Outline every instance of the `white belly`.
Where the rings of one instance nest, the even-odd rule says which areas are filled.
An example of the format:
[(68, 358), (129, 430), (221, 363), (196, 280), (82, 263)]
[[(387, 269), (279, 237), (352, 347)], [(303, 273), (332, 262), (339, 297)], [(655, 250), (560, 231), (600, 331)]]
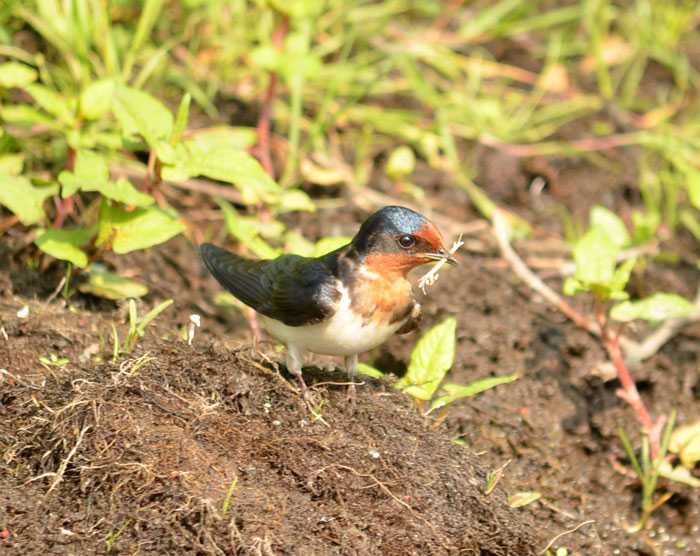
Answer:
[(406, 319), (390, 324), (386, 323), (364, 322), (362, 318), (350, 310), (348, 294), (345, 292), (334, 315), (326, 321), (312, 325), (295, 327), (286, 325), (279, 321), (260, 315), (261, 323), (270, 334), (282, 342), (296, 346), (302, 350), (324, 355), (337, 355), (348, 356), (368, 351), (382, 344), (402, 326)]

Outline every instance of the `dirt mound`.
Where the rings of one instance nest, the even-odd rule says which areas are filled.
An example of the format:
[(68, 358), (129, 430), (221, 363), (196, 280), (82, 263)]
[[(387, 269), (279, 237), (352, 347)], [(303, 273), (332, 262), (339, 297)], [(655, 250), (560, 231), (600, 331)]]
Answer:
[[(0, 358), (8, 368), (0, 383), (2, 471), (0, 475), (0, 527), (11, 534), (2, 544), (13, 553), (99, 553), (226, 554), (251, 552), (261, 554), (439, 554), (530, 555), (543, 544), (522, 514), (509, 508), (501, 489), (485, 496), (486, 473), (468, 449), (451, 443), (416, 411), (407, 398), (378, 382), (360, 388), (355, 412), (348, 412), (344, 386), (330, 383), (345, 377), (313, 371), (309, 379), (322, 402), (317, 417), (303, 407), (291, 384), (277, 373), (273, 365), (246, 351), (228, 351), (212, 346), (188, 346), (180, 340), (162, 340), (141, 345), (134, 356), (117, 364), (78, 363), (85, 346), (64, 339), (76, 335), (60, 334), (69, 319), (77, 328), (84, 316), (65, 313), (19, 322), (5, 309), (3, 321), (9, 339), (0, 341)], [(63, 341), (62, 353), (72, 353), (70, 364), (44, 367), (37, 362), (37, 339), (50, 351), (52, 342)]]

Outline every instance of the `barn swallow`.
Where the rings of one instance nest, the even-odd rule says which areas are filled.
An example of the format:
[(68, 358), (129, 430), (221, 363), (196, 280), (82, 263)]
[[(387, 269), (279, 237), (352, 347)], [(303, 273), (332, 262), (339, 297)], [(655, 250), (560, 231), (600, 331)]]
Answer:
[(302, 376), (302, 365), (305, 352), (345, 357), (345, 367), (351, 378), (348, 397), (354, 401), (354, 384), (359, 354), (377, 347), (395, 333), (401, 334), (415, 330), (422, 311), (414, 296), (407, 275), (414, 267), (444, 259), (454, 265), (456, 261), (445, 248), (442, 236), (436, 226), (422, 215), (410, 209), (397, 206), (387, 206), (376, 212), (367, 219), (349, 244), (323, 256), (312, 258), (288, 254), (269, 260), (251, 260), (206, 243), (199, 248), (205, 266), (223, 287), (259, 314), (262, 325), (271, 335), (286, 345), (286, 362), (288, 370), (297, 377), (303, 394), (307, 395), (307, 388)]

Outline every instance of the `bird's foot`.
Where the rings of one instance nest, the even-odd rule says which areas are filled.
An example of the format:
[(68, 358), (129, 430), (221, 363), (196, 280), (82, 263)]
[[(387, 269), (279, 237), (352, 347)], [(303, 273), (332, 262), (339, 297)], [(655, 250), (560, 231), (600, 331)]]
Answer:
[(353, 381), (351, 381), (348, 386), (346, 395), (347, 409), (351, 414), (354, 413), (356, 406), (357, 394), (356, 387), (356, 383)]

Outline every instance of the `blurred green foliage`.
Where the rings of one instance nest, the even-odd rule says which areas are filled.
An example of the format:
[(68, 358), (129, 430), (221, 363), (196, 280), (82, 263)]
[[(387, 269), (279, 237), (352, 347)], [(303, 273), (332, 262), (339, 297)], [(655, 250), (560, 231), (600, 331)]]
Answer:
[[(0, 203), (27, 226), (36, 226), (36, 245), (48, 254), (86, 269), (107, 248), (119, 253), (146, 248), (189, 230), (173, 200), (158, 193), (161, 180), (177, 184), (195, 178), (213, 180), (237, 193), (218, 202), (231, 235), (257, 256), (272, 256), (283, 249), (315, 254), (317, 248), (280, 223), (279, 215), (288, 211), (314, 211), (319, 201), (309, 196), (310, 187), (342, 186), (355, 195), (367, 186), (375, 160), (387, 156), (386, 174), (404, 191), (420, 201), (423, 191), (410, 180), (417, 159), (448, 175), (448, 182), (465, 190), (487, 218), (494, 204), (472, 181), (475, 147), (483, 144), (521, 156), (550, 155), (586, 157), (600, 164), (605, 145), (635, 145), (640, 150), (638, 187), (645, 206), (638, 219), (650, 234), (683, 226), (700, 239), (700, 180), (698, 78), (692, 57), (698, 46), (698, 1), (676, 2), (588, 0), (569, 2), (511, 0), (456, 2), (428, 0), (346, 1), (262, 0), (6, 0), (0, 7)], [(266, 109), (272, 115), (273, 145), (260, 146), (255, 126)], [(573, 122), (580, 126), (580, 140), (565, 141), (560, 131)], [(528, 233), (528, 224), (512, 215), (512, 233)], [(259, 149), (274, 150), (274, 166), (268, 167)], [(262, 229), (249, 216), (264, 213)], [(644, 77), (654, 73), (653, 87)]]

